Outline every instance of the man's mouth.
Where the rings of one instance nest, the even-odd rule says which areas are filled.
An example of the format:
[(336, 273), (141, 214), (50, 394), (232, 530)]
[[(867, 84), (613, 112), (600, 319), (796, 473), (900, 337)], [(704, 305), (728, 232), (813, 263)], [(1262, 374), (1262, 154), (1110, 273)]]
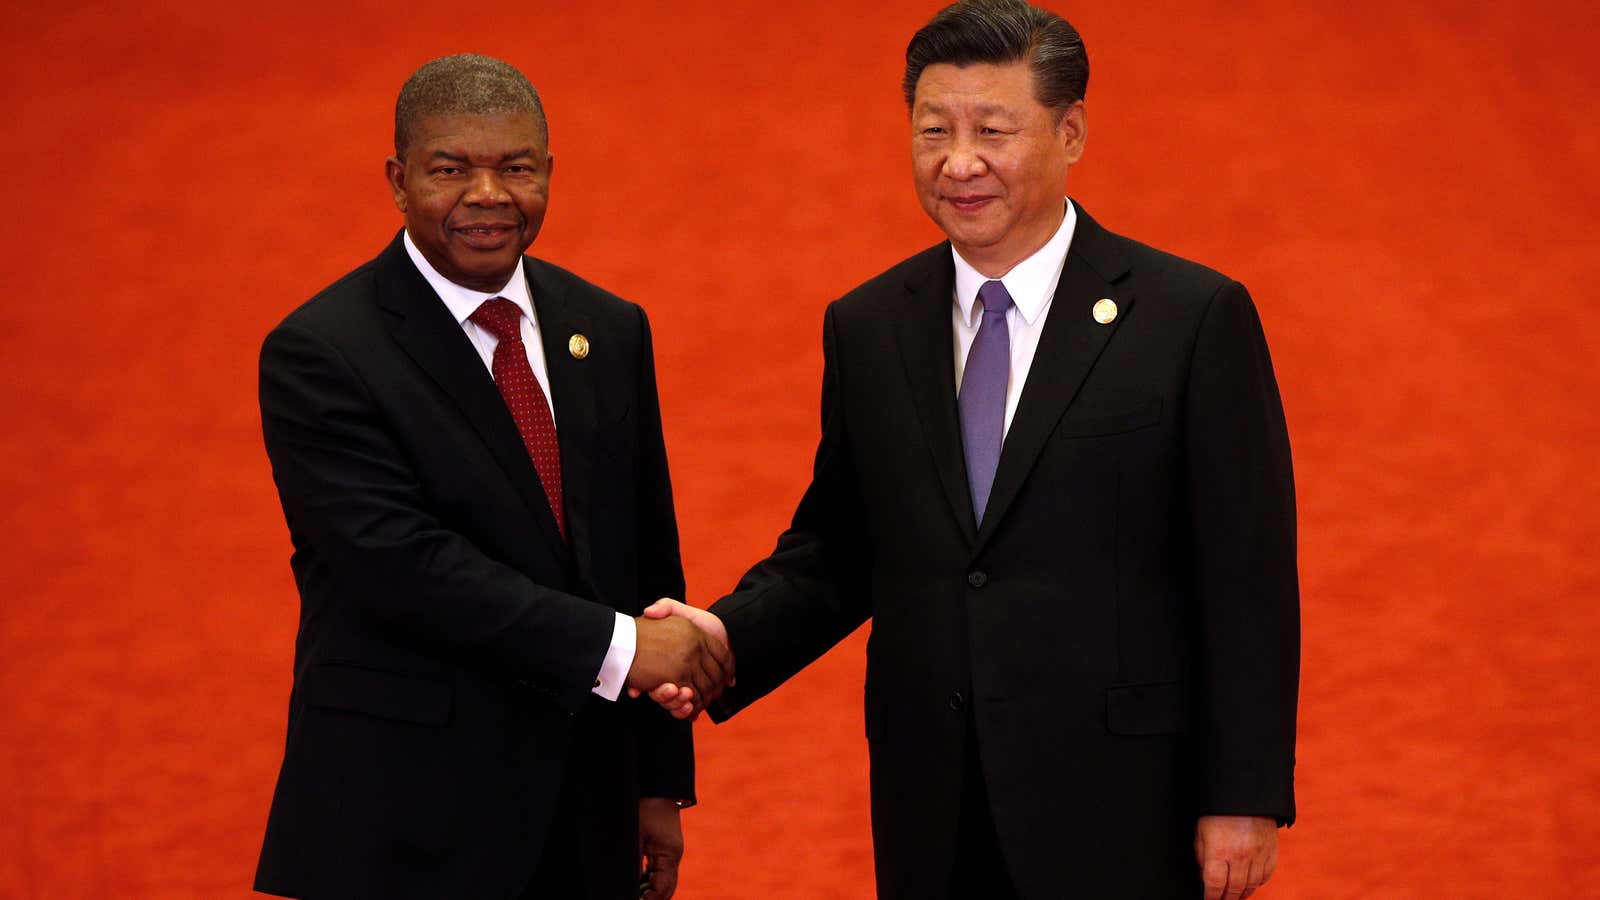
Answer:
[(470, 246), (480, 249), (493, 249), (499, 247), (518, 230), (514, 223), (476, 223), (465, 225), (454, 226), (452, 230), (457, 234)]
[(957, 210), (965, 212), (971, 212), (979, 210), (995, 199), (995, 195), (946, 195), (945, 201)]

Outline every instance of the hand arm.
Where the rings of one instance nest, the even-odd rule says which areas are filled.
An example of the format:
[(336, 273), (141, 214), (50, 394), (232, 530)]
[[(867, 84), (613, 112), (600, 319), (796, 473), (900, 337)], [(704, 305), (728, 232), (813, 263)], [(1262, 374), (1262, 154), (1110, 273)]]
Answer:
[(821, 436), (815, 456), (812, 479), (796, 510), (789, 528), (780, 536), (772, 554), (749, 569), (731, 595), (711, 606), (741, 657), (741, 682), (710, 710), (713, 718), (720, 722), (766, 694), (821, 655), (862, 624), (870, 616), (870, 541), (845, 424), (844, 362), (838, 349), (837, 303), (825, 316), (823, 341), (824, 363), (821, 409)]
[(641, 617), (635, 620), (638, 626), (638, 648), (627, 681), (631, 694), (650, 692), (664, 685), (686, 685), (693, 688), (698, 705), (716, 701), (733, 669), (733, 658), (726, 645), (712, 638), (682, 617), (653, 618)]
[[(653, 619), (660, 619), (672, 616), (684, 618), (716, 641), (727, 646), (727, 632), (719, 618), (708, 611), (695, 608), (669, 598), (662, 598), (644, 610), (644, 616)], [(676, 718), (687, 719), (695, 717), (701, 708), (695, 704), (695, 691), (691, 686), (665, 683), (648, 691), (651, 699)], [(734, 686), (736, 680), (730, 667), (726, 683), (728, 687)], [(633, 695), (637, 697), (639, 692), (634, 690)]]
[(1238, 816), (1204, 816), (1197, 822), (1195, 849), (1205, 891), (1205, 900), (1239, 900), (1250, 896), (1270, 879), (1275, 870), (1277, 857), (1277, 823), (1270, 818)]
[(260, 360), (260, 399), (265, 443), (296, 552), (297, 576), (327, 585), (306, 602), (349, 604), (338, 612), (313, 608), (308, 614), (354, 614), (369, 618), (381, 629), (442, 653), (453, 654), (500, 670), (506, 677), (549, 686), (570, 711), (585, 703), (614, 628), (614, 613), (604, 606), (538, 584), (519, 571), (488, 556), (466, 536), (439, 521), (407, 454), (362, 378), (331, 343), (302, 328), (284, 324), (266, 338)]
[(1284, 415), (1264, 335), (1253, 304), (1241, 284), (1228, 283), (1212, 299), (1197, 335), (1185, 408), (1191, 545), (1199, 650), (1195, 662), (1201, 811), (1216, 814), (1269, 816), (1286, 823), (1294, 819), (1293, 775), (1299, 652), (1299, 623), (1293, 476)]
[[(641, 308), (637, 312), (640, 334), (635, 412), (638, 451), (637, 534), (639, 577), (630, 615), (660, 596), (684, 596), (685, 585), (655, 370), (650, 322)], [(693, 738), (690, 722), (675, 719), (649, 700), (630, 701), (633, 724), (639, 747), (639, 783), (642, 796), (667, 798), (691, 805), (696, 801)]]
[(639, 809), (640, 835), (640, 848), (645, 864), (641, 877), (640, 900), (670, 900), (676, 890), (679, 866), (684, 850), (684, 842), (678, 805), (672, 800), (648, 797), (640, 800)]

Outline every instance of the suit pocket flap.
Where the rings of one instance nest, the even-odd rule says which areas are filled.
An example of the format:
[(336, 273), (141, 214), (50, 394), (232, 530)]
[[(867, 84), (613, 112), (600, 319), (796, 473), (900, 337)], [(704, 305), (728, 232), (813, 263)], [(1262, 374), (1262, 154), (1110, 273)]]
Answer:
[(1178, 733), (1185, 729), (1187, 722), (1187, 705), (1182, 681), (1112, 686), (1107, 691), (1107, 727), (1110, 732), (1117, 735), (1138, 736)]
[(448, 720), (452, 701), (452, 688), (425, 676), (367, 668), (353, 665), (332, 663), (313, 666), (299, 692), (305, 703), (316, 706), (358, 712), (377, 717), (442, 727)]
[(1118, 414), (1075, 418), (1069, 416), (1061, 421), (1058, 431), (1064, 437), (1089, 437), (1113, 435), (1133, 431), (1157, 424), (1161, 419), (1162, 403), (1161, 398), (1154, 398), (1135, 409)]

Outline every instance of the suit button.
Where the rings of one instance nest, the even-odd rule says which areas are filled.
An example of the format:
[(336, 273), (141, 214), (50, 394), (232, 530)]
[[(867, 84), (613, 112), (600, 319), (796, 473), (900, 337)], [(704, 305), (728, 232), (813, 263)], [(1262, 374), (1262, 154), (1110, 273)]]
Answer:
[(965, 701), (963, 694), (959, 691), (953, 691), (948, 698), (948, 704), (951, 710), (955, 711), (959, 711), (964, 707)]
[(973, 571), (967, 575), (967, 581), (972, 588), (981, 588), (986, 585), (988, 578), (987, 574), (982, 571)]

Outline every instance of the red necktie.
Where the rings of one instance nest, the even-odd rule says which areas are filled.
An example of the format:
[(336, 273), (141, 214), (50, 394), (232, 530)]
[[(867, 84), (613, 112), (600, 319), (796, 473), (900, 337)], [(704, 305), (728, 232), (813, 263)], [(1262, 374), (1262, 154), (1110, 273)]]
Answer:
[(520, 327), (522, 313), (518, 306), (505, 298), (495, 297), (486, 301), (468, 318), (498, 338), (492, 361), (493, 377), (511, 413), (541, 482), (561, 535), (565, 540), (565, 531), (560, 454), (552, 413), (545, 395), (530, 366)]

